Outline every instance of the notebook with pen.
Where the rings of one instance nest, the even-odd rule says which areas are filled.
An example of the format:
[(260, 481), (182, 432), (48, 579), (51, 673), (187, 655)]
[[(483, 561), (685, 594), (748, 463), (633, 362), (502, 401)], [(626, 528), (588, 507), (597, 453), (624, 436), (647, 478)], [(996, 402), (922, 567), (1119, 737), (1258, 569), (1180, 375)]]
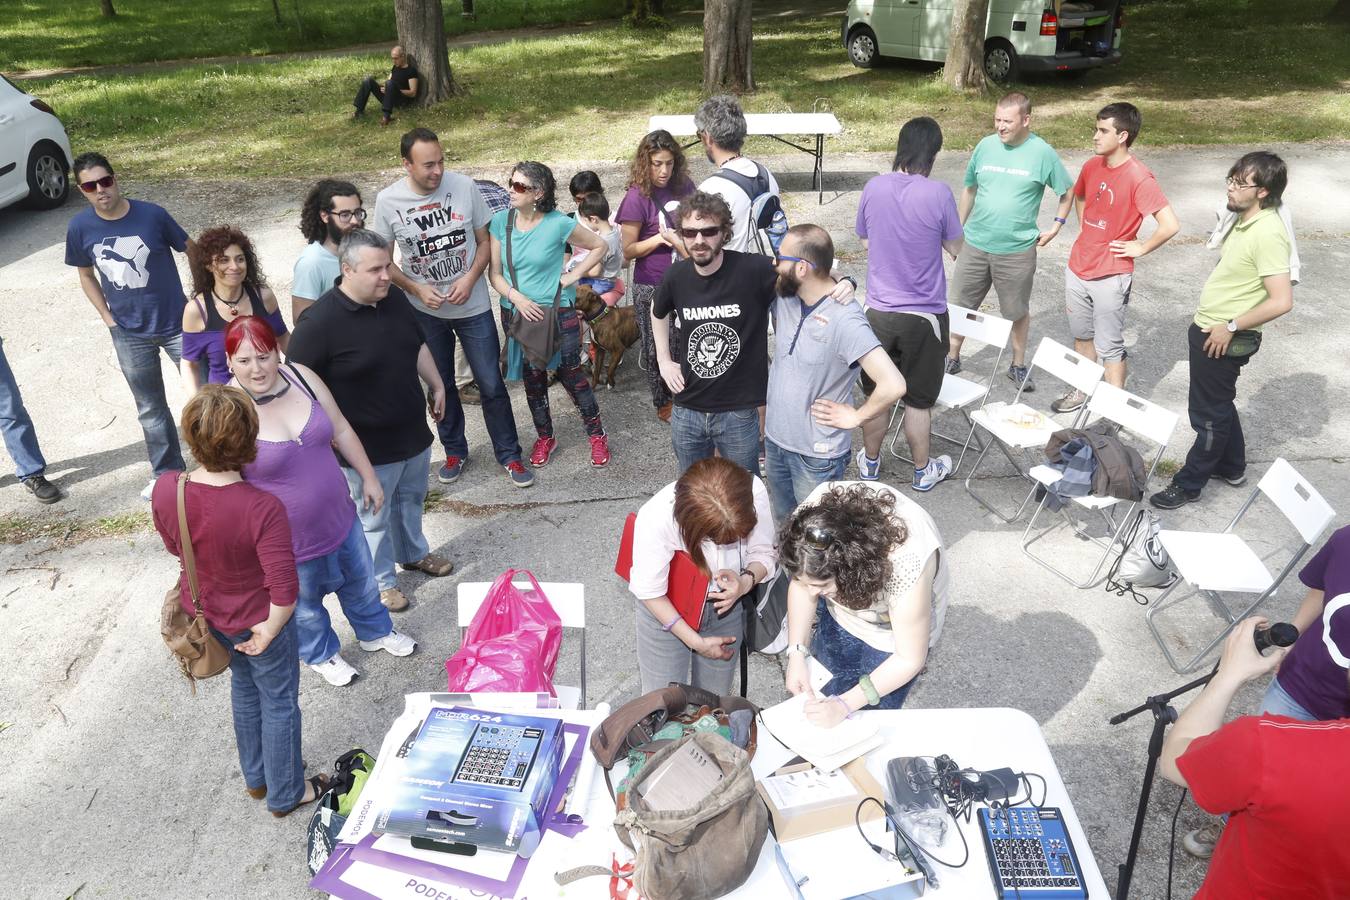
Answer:
[[(675, 553), (670, 563), (668, 585), (666, 595), (686, 623), (697, 632), (700, 627), (711, 579), (702, 573), (687, 552), (680, 550)], [(624, 581), (629, 581), (633, 563), (636, 513), (630, 513), (625, 521), (615, 571)]]

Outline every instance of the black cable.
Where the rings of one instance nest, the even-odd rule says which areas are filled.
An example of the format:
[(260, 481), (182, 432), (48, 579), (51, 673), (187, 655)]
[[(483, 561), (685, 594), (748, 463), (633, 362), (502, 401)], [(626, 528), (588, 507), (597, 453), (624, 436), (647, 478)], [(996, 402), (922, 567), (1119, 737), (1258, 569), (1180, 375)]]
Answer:
[(873, 850), (884, 858), (899, 862), (893, 853), (873, 843), (862, 830), (860, 816), (862, 808), (869, 802), (877, 804), (881, 809), (886, 821), (918, 851), (923, 853), (935, 862), (948, 868), (962, 868), (969, 860), (970, 854), (969, 845), (959, 827), (955, 828), (962, 841), (965, 855), (960, 863), (952, 863), (942, 860), (902, 828), (883, 803), (875, 797), (866, 795), (855, 810), (855, 826), (863, 839)]
[(1172, 894), (1173, 873), (1176, 837), (1177, 822), (1187, 794), (1187, 789), (1183, 789), (1171, 822), (1171, 831), (1168, 862), (1168, 877), (1167, 900), (1171, 900)]

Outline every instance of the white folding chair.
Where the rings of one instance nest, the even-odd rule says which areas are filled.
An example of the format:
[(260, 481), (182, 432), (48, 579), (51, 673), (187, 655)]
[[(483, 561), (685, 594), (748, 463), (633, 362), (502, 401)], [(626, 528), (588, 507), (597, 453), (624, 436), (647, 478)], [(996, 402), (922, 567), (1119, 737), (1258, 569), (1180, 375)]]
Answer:
[[(1227, 527), (1220, 533), (1164, 530), (1158, 534), (1181, 578), (1168, 587), (1145, 612), (1146, 622), (1172, 668), (1178, 673), (1192, 672), (1223, 641), (1235, 623), (1253, 614), (1261, 603), (1274, 594), (1281, 583), (1330, 524), (1335, 514), (1324, 498), (1283, 458), (1277, 458)], [(1184, 594), (1169, 598), (1183, 580), (1194, 588), (1226, 622), (1221, 630), (1202, 650), (1184, 662), (1178, 662), (1155, 621), (1157, 614), (1192, 595)], [(1262, 493), (1274, 504), (1303, 540), (1277, 577), (1273, 577), (1260, 557), (1234, 530)], [(1219, 595), (1222, 591), (1255, 596), (1242, 612), (1235, 615)]]
[[(579, 705), (575, 708), (586, 709), (586, 695), (587, 673), (585, 588), (581, 583), (569, 583), (539, 582), (539, 585), (561, 620), (564, 629), (576, 629), (580, 631), (579, 660), (580, 676)], [(482, 604), (492, 582), (460, 582), (457, 587), (457, 618), (462, 646), (465, 630)], [(521, 590), (533, 590), (532, 585), (527, 581), (513, 581), (514, 586)], [(559, 700), (563, 699), (566, 688), (554, 686), (558, 688)]]
[[(1118, 542), (1121, 534), (1144, 496), (1131, 502), (1117, 523), (1113, 513), (1115, 505), (1126, 502), (1113, 497), (1090, 495), (1075, 497), (1059, 511), (1064, 521), (1077, 535), (1092, 541), (1103, 549), (1088, 578), (1078, 581), (1030, 548), (1058, 526), (1053, 525), (1033, 535), (1036, 520), (1047, 504), (1048, 493), (1035, 508), (1023, 534), (1023, 552), (1041, 565), (1077, 587), (1084, 588), (1094, 584)], [(1144, 493), (1177, 423), (1177, 414), (1105, 382), (1097, 384), (1086, 406), (1088, 417), (1099, 416), (1157, 445), (1145, 478)], [(1105, 541), (1088, 533), (1071, 512), (1074, 506), (1100, 514), (1111, 537)], [(1062, 473), (1048, 465), (1038, 465), (1029, 470), (1028, 475), (1047, 489), (1062, 477)]]
[[(1063, 427), (1048, 416), (1021, 402), (1024, 387), (1020, 384), (1012, 403), (987, 404), (971, 415), (974, 426), (988, 433), (989, 440), (981, 440), (982, 447), (965, 480), (967, 492), (987, 510), (1008, 524), (1020, 517), (1034, 493), (1035, 485), (1030, 485), (1023, 501), (1011, 515), (1005, 513), (975, 490), (972, 481), (990, 449), (996, 445), (1022, 479), (1028, 478), (1026, 461), (1013, 454), (1044, 447), (1055, 431)], [(1043, 372), (1090, 397), (1103, 376), (1104, 367), (1045, 336), (1041, 341), (1031, 361), (1031, 368)], [(1087, 415), (1086, 403), (1075, 416), (1069, 427), (1076, 427)]]
[[(958, 470), (974, 436), (975, 428), (969, 410), (973, 407), (983, 409), (1001, 366), (1001, 361), (1008, 344), (1013, 323), (998, 316), (957, 306), (948, 306), (950, 333), (997, 348), (997, 353), (988, 379), (973, 380), (950, 374), (944, 375), (936, 405), (940, 410), (958, 410), (968, 426), (964, 437), (945, 435), (933, 430), (930, 436), (960, 446), (961, 450), (952, 468), (953, 474)], [(890, 451), (894, 457), (907, 461), (911, 460), (899, 448), (904, 439), (903, 426), (905, 408), (903, 398), (895, 404), (888, 427), (896, 426), (890, 445)]]

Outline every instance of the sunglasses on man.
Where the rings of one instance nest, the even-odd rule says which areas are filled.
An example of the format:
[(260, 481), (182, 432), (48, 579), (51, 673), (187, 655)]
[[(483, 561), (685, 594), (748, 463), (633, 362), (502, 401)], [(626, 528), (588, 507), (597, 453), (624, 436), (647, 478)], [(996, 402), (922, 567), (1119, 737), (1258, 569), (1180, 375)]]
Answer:
[(92, 193), (99, 188), (109, 188), (115, 183), (115, 176), (110, 174), (101, 178), (78, 183), (80, 188), (84, 193)]
[(706, 238), (711, 238), (723, 232), (721, 226), (711, 226), (700, 228), (679, 228), (679, 234), (686, 239), (692, 239), (699, 236)]
[(336, 211), (330, 208), (328, 212), (342, 222), (346, 222), (350, 221), (354, 218), (359, 222), (364, 222), (368, 216), (367, 211), (361, 208), (354, 210), (348, 210)]

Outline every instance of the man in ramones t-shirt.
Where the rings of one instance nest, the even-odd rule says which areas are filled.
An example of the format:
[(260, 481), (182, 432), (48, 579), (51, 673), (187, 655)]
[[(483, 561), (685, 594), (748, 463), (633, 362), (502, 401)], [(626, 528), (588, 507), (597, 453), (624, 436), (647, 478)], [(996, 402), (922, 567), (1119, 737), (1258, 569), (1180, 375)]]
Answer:
[[(673, 264), (663, 277), (652, 306), (652, 321), (660, 373), (673, 394), (672, 441), (680, 475), (696, 462), (717, 453), (757, 474), (760, 439), (759, 409), (766, 401), (769, 362), (767, 325), (777, 279), (773, 259), (757, 254), (745, 254), (723, 249), (732, 234), (732, 214), (725, 200), (718, 196), (697, 191), (683, 202), (675, 217), (689, 257)], [(854, 287), (843, 281), (832, 296), (850, 297)], [(673, 349), (669, 338), (672, 320), (677, 333)]]

